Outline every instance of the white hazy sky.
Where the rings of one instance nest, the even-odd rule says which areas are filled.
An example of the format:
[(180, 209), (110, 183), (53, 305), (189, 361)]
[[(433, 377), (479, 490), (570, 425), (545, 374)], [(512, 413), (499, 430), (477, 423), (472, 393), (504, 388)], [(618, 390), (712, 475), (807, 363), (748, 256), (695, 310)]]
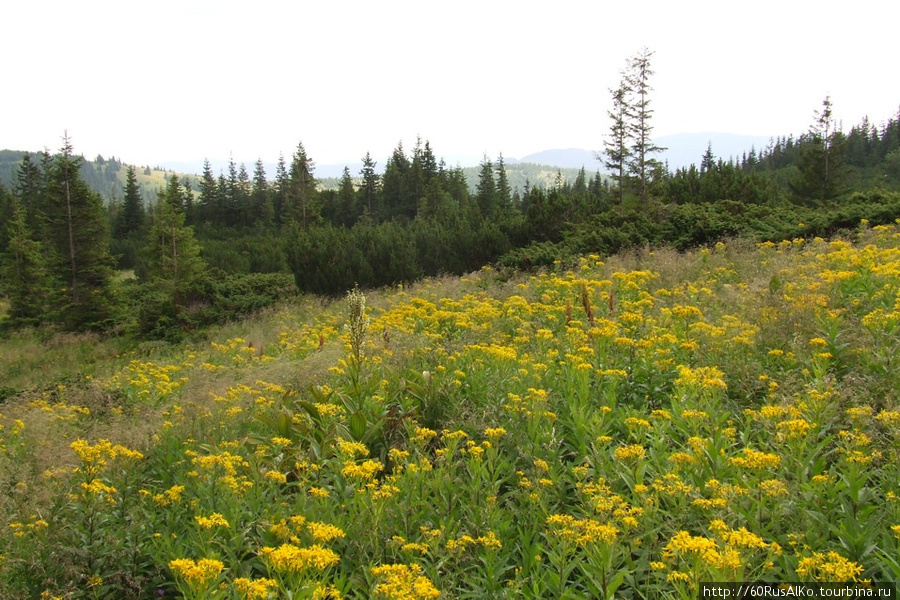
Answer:
[(300, 140), (317, 164), (354, 162), (370, 151), (378, 159), (388, 155), (401, 139), (410, 150), (418, 134), (453, 165), (462, 156), (519, 157), (548, 148), (600, 149), (608, 128), (609, 88), (616, 85), (627, 58), (645, 46), (655, 52), (652, 102), (654, 134), (717, 132), (770, 136), (803, 133), (828, 93), (846, 130), (867, 115), (877, 124), (897, 114), (900, 101), (895, 29), (900, 15), (900, 3), (870, 0), (847, 3), (788, 0), (743, 3), (699, 0), (626, 2), (590, 1), (393, 1), (157, 0), (151, 1), (10, 1), (2, 8), (0, 115), (0, 148), (57, 150), (67, 129), (77, 152), (91, 158), (98, 153), (138, 165), (233, 157), (239, 162), (274, 161), (282, 151), (288, 159)]

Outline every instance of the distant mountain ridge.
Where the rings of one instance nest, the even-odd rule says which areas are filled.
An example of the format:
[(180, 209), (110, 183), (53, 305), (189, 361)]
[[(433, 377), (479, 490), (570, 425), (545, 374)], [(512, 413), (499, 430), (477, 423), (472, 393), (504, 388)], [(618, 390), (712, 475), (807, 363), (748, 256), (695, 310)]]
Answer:
[[(672, 171), (695, 164), (699, 165), (709, 145), (715, 157), (727, 160), (733, 158), (738, 159), (755, 148), (757, 152), (766, 147), (773, 138), (766, 136), (755, 136), (707, 132), (662, 136), (654, 140), (655, 144), (666, 149), (653, 157), (667, 164)], [(526, 162), (559, 167), (579, 169), (583, 167), (589, 172), (601, 171), (606, 172), (605, 168), (598, 159), (596, 151), (577, 148), (545, 150), (516, 159), (511, 159), (506, 162)]]
[[(671, 171), (694, 164), (698, 164), (710, 143), (715, 157), (727, 160), (733, 157), (737, 159), (754, 148), (758, 151), (766, 147), (773, 137), (709, 132), (698, 132), (662, 136), (654, 140), (655, 144), (667, 149), (654, 157), (669, 165)], [(569, 148), (559, 149), (546, 149), (520, 157), (504, 157), (505, 164), (528, 163), (570, 169), (584, 169), (590, 173), (607, 171), (595, 154), (602, 149), (602, 140), (598, 140), (598, 149)], [(352, 177), (357, 177), (362, 167), (361, 160), (356, 159), (341, 163), (325, 163), (316, 165), (315, 176), (322, 178), (341, 177), (345, 166), (349, 168)], [(167, 170), (198, 175), (202, 172), (203, 160), (191, 161), (164, 161), (160, 163)], [(458, 164), (464, 168), (477, 166), (480, 159), (451, 157), (447, 161), (448, 166), (452, 167)], [(227, 173), (228, 161), (224, 159), (209, 159), (214, 174)], [(274, 178), (276, 164), (264, 161), (264, 166), (269, 180)], [(382, 171), (387, 158), (377, 159), (377, 170)], [(250, 162), (243, 161), (248, 171), (252, 172), (256, 159)], [(239, 165), (242, 161), (235, 160)]]
[[(771, 142), (771, 137), (702, 132), (661, 136), (653, 142), (667, 149), (654, 156), (667, 164), (671, 171), (699, 163), (709, 144), (715, 157), (727, 160), (734, 158), (738, 160), (752, 149), (762, 150)], [(504, 157), (512, 187), (522, 189), (526, 179), (533, 185), (550, 185), (559, 169), (565, 180), (572, 182), (579, 169), (584, 168), (589, 178), (599, 170), (604, 175), (607, 171), (594, 150), (575, 148), (560, 149), (547, 149), (518, 158)], [(200, 176), (204, 160), (192, 161), (163, 161), (149, 173), (140, 182), (146, 198), (155, 197), (155, 189), (165, 186), (165, 177), (173, 173)], [(8, 187), (12, 187), (22, 152), (0, 150), (0, 181)], [(340, 177), (346, 164), (352, 177), (357, 179), (362, 165), (361, 161), (356, 160), (343, 164), (334, 163), (316, 165), (315, 174), (319, 179), (326, 180)], [(96, 187), (106, 197), (121, 197), (121, 188), (124, 177), (124, 170), (115, 177), (109, 174), (110, 182)], [(465, 169), (471, 188), (477, 179), (478, 159), (469, 159), (452, 163), (448, 160), (447, 164), (452, 167), (458, 164)], [(209, 159), (214, 175), (228, 172), (228, 160)], [(264, 162), (267, 179), (274, 180), (276, 164)], [(256, 160), (243, 163), (251, 177)], [(377, 168), (382, 171), (386, 160), (378, 160)], [(323, 181), (326, 187), (335, 186), (337, 182)], [(92, 161), (86, 161), (88, 170), (95, 168)], [(142, 175), (146, 168), (140, 167), (137, 172)], [(239, 165), (243, 161), (234, 161)]]

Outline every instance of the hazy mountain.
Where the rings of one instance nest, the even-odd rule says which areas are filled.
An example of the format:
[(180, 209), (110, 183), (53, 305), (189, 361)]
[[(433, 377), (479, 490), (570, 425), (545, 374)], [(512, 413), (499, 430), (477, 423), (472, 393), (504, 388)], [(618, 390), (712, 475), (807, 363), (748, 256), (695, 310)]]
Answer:
[[(738, 159), (754, 147), (758, 152), (767, 146), (771, 138), (766, 136), (753, 136), (707, 132), (703, 133), (689, 133), (661, 136), (653, 141), (657, 145), (667, 149), (654, 157), (669, 165), (671, 171), (693, 164), (699, 165), (709, 143), (715, 156), (727, 160), (733, 157)], [(606, 170), (596, 158), (596, 151), (576, 148), (545, 150), (519, 158), (517, 162), (526, 162), (559, 167), (579, 169), (583, 166), (589, 172), (602, 171)]]
[(732, 157), (738, 160), (753, 148), (758, 152), (767, 147), (772, 138), (768, 136), (755, 136), (707, 132), (705, 133), (687, 133), (663, 136), (653, 141), (657, 145), (668, 149), (658, 155), (659, 159), (668, 164), (671, 171), (694, 164), (699, 165), (702, 157), (710, 144), (714, 156), (728, 161)]
[(596, 160), (594, 151), (575, 148), (569, 148), (567, 149), (555, 149), (545, 150), (522, 157), (518, 158), (517, 162), (522, 162), (566, 168), (579, 169), (583, 167), (589, 172), (594, 172), (601, 167), (600, 163)]
[[(764, 136), (753, 136), (706, 132), (708, 133), (686, 133), (660, 137), (653, 142), (668, 149), (655, 157), (667, 163), (671, 171), (694, 164), (698, 164), (710, 143), (715, 157), (727, 160), (731, 158), (739, 159), (754, 147), (758, 152), (768, 146), (771, 138)], [(504, 157), (510, 176), (510, 182), (514, 189), (523, 187), (526, 179), (533, 185), (550, 185), (560, 168), (565, 180), (572, 181), (578, 169), (584, 167), (589, 176), (598, 171), (607, 172), (592, 150), (576, 148), (548, 149), (518, 158)], [(195, 161), (163, 161), (152, 170), (155, 177), (148, 176), (140, 181), (146, 198), (155, 196), (155, 189), (165, 185), (165, 171), (199, 176), (203, 167), (203, 158)], [(319, 179), (340, 178), (346, 163), (352, 176), (357, 179), (363, 163), (358, 159), (344, 163), (316, 164), (315, 174)], [(0, 151), (0, 179), (8, 188), (13, 185), (22, 152)], [(476, 181), (480, 158), (457, 156), (444, 157), (448, 168), (460, 166), (467, 170), (468, 179), (472, 182)], [(114, 174), (109, 173), (110, 184), (116, 189), (107, 189), (108, 185), (97, 187), (106, 197), (120, 197), (124, 171)], [(215, 177), (228, 172), (228, 159), (209, 159)], [(263, 162), (268, 180), (275, 180), (276, 163)], [(254, 160), (243, 162), (251, 178), (255, 167)], [(377, 159), (377, 171), (382, 173), (387, 159)], [(92, 161), (87, 161), (86, 172), (94, 168)], [(337, 180), (326, 184), (337, 186)], [(138, 169), (139, 174), (144, 171), (143, 167)]]

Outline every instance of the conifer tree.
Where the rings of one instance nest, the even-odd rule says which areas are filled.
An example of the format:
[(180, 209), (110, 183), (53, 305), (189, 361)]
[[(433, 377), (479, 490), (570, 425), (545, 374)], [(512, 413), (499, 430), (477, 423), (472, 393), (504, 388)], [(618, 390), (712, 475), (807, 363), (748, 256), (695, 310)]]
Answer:
[[(2, 225), (11, 222), (14, 211), (14, 200), (13, 196), (6, 188), (2, 181), (0, 181), (0, 251), (6, 246), (7, 238), (7, 233)], [(0, 294), (3, 290), (1, 281), (0, 280)]]
[(604, 150), (602, 155), (598, 154), (597, 159), (602, 161), (604, 166), (611, 171), (613, 180), (617, 183), (618, 198), (620, 204), (624, 201), (625, 193), (628, 182), (627, 165), (632, 153), (630, 145), (630, 133), (629, 120), (630, 116), (629, 103), (629, 95), (631, 90), (624, 76), (619, 87), (614, 90), (610, 90), (613, 102), (613, 108), (607, 113), (611, 121), (609, 136), (604, 141)]
[(434, 177), (438, 175), (440, 169), (432, 149), (428, 140), (426, 140), (421, 154), (421, 158), (426, 184), (430, 183)]
[(251, 210), (248, 222), (252, 224), (258, 224), (264, 227), (270, 227), (274, 220), (274, 210), (269, 185), (267, 179), (264, 165), (262, 159), (258, 159), (255, 165), (250, 198)]
[(503, 154), (500, 153), (495, 166), (496, 174), (496, 188), (498, 205), (504, 213), (511, 207), (512, 199), (512, 194), (504, 161)]
[(227, 169), (228, 175), (221, 190), (223, 192), (222, 215), (223, 224), (227, 227), (233, 227), (238, 224), (240, 215), (241, 197), (241, 187), (239, 179), (238, 166), (230, 155)]
[(185, 225), (183, 206), (183, 191), (176, 176), (172, 175), (165, 191), (161, 196), (154, 213), (154, 221), (149, 233), (146, 251), (147, 266), (145, 276), (147, 280), (154, 282), (157, 288), (165, 293), (172, 306), (178, 308), (185, 307), (206, 275), (206, 265), (200, 255), (201, 249), (194, 237), (192, 228)]
[(649, 193), (649, 185), (661, 166), (658, 160), (652, 158), (652, 154), (666, 150), (652, 143), (651, 135), (652, 131), (651, 119), (654, 111), (650, 107), (649, 94), (652, 90), (649, 79), (654, 73), (651, 67), (650, 61), (654, 53), (646, 48), (644, 48), (629, 60), (625, 76), (627, 87), (631, 91), (632, 97), (628, 110), (629, 122), (629, 134), (631, 141), (631, 157), (627, 164), (630, 172), (636, 179), (639, 195), (642, 202), (646, 203)]
[(712, 151), (711, 142), (710, 141), (704, 154), (701, 159), (700, 172), (701, 175), (712, 170), (715, 166), (715, 157)]
[(48, 180), (47, 243), (56, 260), (50, 266), (50, 273), (64, 285), (64, 303), (61, 313), (63, 324), (72, 329), (100, 328), (106, 325), (111, 315), (113, 303), (111, 284), (113, 262), (109, 250), (109, 237), (108, 224), (99, 195), (91, 191), (79, 174), (81, 158), (73, 155), (70, 140), (66, 134), (60, 154), (54, 157)]
[[(406, 177), (407, 181), (406, 192), (402, 202), (402, 214), (410, 219), (415, 217), (421, 200), (425, 194), (426, 187), (433, 173), (426, 173), (424, 154), (422, 147), (421, 138), (417, 138), (417, 141)], [(431, 161), (433, 169), (433, 156)]]
[(349, 168), (345, 166), (342, 174), (336, 199), (337, 205), (334, 212), (336, 222), (341, 225), (348, 226), (352, 226), (355, 222), (359, 214), (357, 207), (357, 193), (350, 174)]
[(362, 183), (359, 191), (362, 208), (365, 214), (373, 219), (378, 211), (378, 198), (380, 186), (380, 178), (375, 169), (377, 164), (371, 157), (368, 151), (363, 160), (363, 166), (360, 172)]
[(488, 218), (494, 217), (498, 207), (496, 185), (494, 180), (493, 165), (486, 155), (485, 155), (480, 166), (479, 176), (476, 188), (476, 195), (479, 208), (483, 217)]
[(572, 193), (577, 194), (586, 194), (588, 190), (587, 183), (586, 171), (583, 165), (578, 173), (574, 182), (571, 189)]
[(465, 173), (461, 166), (457, 166), (449, 171), (447, 178), (447, 191), (451, 197), (454, 204), (461, 216), (467, 219), (471, 220), (475, 217), (472, 213), (477, 213), (477, 204), (470, 201), (469, 189)]
[(292, 159), (289, 175), (288, 199), (289, 203), (288, 213), (289, 218), (297, 222), (305, 229), (317, 220), (318, 215), (317, 206), (317, 186), (314, 174), (315, 163), (307, 154), (301, 141)]
[(201, 224), (209, 224), (213, 225), (218, 224), (220, 215), (218, 214), (216, 202), (217, 192), (217, 183), (208, 159), (204, 159), (203, 168), (199, 184), (199, 194), (197, 210), (196, 221)]
[(47, 177), (49, 170), (49, 154), (42, 154), (41, 167), (32, 160), (30, 155), (26, 153), (23, 157), (17, 172), (14, 192), (26, 214), (28, 226), (35, 236), (41, 236), (44, 223), (43, 215), (46, 211), (46, 197)]
[(10, 304), (8, 318), (13, 325), (36, 325), (47, 319), (47, 312), (51, 307), (50, 296), (52, 288), (42, 246), (38, 241), (34, 240), (27, 224), (26, 210), (12, 197), (11, 206), (11, 215), (4, 233), (7, 241), (2, 263), (2, 278)]
[(833, 116), (833, 109), (830, 97), (826, 96), (822, 104), (822, 110), (815, 113), (815, 120), (807, 135), (801, 140), (799, 157), (797, 162), (798, 176), (789, 185), (797, 198), (806, 202), (818, 200), (825, 201), (831, 200), (843, 192), (843, 165), (846, 152), (846, 139), (836, 125)]
[(196, 224), (197, 213), (195, 197), (190, 177), (184, 176), (181, 181), (182, 197), (182, 205), (184, 208), (185, 224), (192, 227)]
[(378, 220), (389, 220), (396, 216), (404, 214), (412, 217), (417, 206), (417, 202), (413, 194), (411, 201), (409, 191), (411, 163), (405, 154), (401, 140), (386, 163), (384, 172), (381, 178), (382, 184), (382, 212)]
[(159, 201), (174, 205), (179, 212), (183, 214), (185, 211), (183, 187), (177, 176), (173, 173), (166, 181), (166, 187), (158, 191), (157, 197)]
[(235, 221), (233, 226), (240, 225), (248, 226), (252, 224), (252, 213), (251, 200), (252, 186), (249, 174), (245, 164), (241, 163), (238, 169), (237, 184), (234, 202), (235, 206)]
[(116, 226), (116, 237), (123, 238), (142, 230), (146, 219), (146, 215), (140, 188), (137, 182), (136, 168), (129, 164), (126, 169), (126, 181), (122, 206)]
[(280, 153), (276, 167), (276, 172), (274, 189), (273, 194), (273, 214), (274, 222), (279, 225), (283, 224), (287, 222), (285, 211), (288, 204), (289, 177), (283, 153)]

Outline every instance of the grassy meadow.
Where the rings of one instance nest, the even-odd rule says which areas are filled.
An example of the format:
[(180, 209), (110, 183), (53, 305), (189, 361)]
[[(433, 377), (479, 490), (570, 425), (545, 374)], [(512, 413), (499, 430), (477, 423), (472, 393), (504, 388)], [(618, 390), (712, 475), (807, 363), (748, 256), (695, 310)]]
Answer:
[(22, 332), (0, 344), (0, 598), (219, 598), (223, 599), (314, 598), (696, 598), (701, 581), (895, 581), (900, 578), (900, 352), (900, 227), (863, 225), (840, 240), (802, 239), (756, 245), (738, 241), (686, 253), (665, 250), (633, 252), (604, 260), (592, 255), (531, 276), (484, 270), (465, 277), (436, 279), (327, 302), (309, 297), (211, 332), (204, 343), (127, 347), (113, 340)]

